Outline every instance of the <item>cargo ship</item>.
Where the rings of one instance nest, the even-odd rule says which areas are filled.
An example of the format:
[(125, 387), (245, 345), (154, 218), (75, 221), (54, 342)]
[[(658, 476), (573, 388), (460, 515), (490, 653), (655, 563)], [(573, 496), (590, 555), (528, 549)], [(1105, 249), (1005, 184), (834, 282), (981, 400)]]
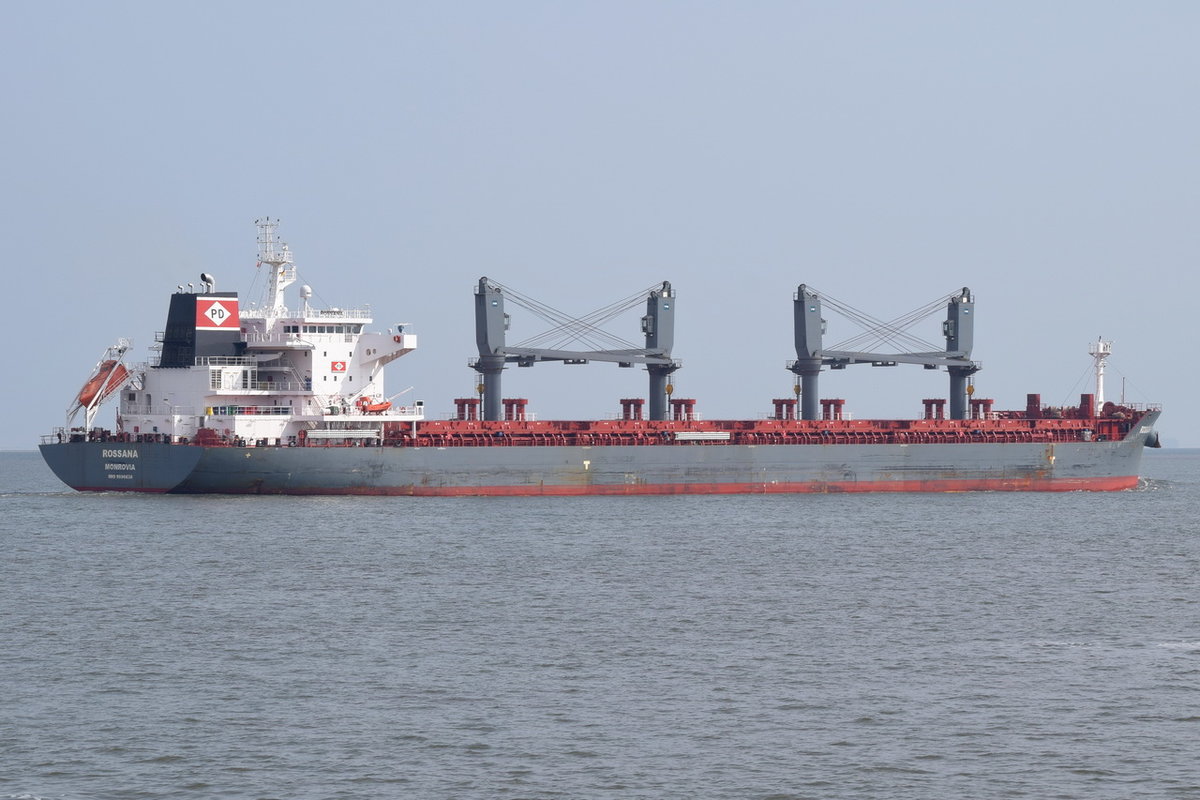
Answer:
[[(478, 357), (468, 362), (477, 374), (476, 395), (457, 399), (450, 418), (427, 419), (423, 403), (385, 390), (384, 366), (417, 349), (417, 337), (407, 323), (376, 332), (369, 308), (316, 308), (310, 287), (299, 286), (298, 305), (289, 308), (284, 296), (298, 280), (293, 255), (277, 234), (278, 220), (258, 220), (258, 267), (266, 276), (262, 300), (244, 305), (236, 292), (218, 291), (210, 274), (171, 293), (166, 323), (145, 363), (131, 364), (128, 339), (107, 348), (67, 411), (66, 424), (43, 437), (39, 450), (63, 483), (79, 491), (125, 492), (400, 495), (617, 495), (662, 494), (1119, 490), (1137, 487), (1143, 448), (1158, 446), (1159, 407), (1104, 400), (1103, 369), (1111, 347), (1102, 339), (1095, 344), (1096, 390), (1082, 395), (1077, 407), (1047, 407), (1032, 393), (1023, 409), (997, 411), (992, 400), (973, 396), (973, 296), (966, 287), (936, 301), (946, 346), (890, 354), (824, 344), (823, 301), (834, 301), (802, 283), (793, 296), (795, 348), (793, 396), (772, 399), (773, 410), (750, 420), (705, 420), (692, 399), (676, 398), (670, 380), (681, 363), (673, 357), (676, 293), (667, 281), (637, 296), (644, 343), (570, 349), (508, 344), (505, 302), (521, 295), (482, 277), (474, 292)], [(545, 361), (643, 366), (649, 375), (648, 398), (624, 398), (609, 420), (536, 420), (524, 398), (504, 398), (500, 382), (507, 366), (529, 367)], [(821, 374), (859, 364), (911, 364), (949, 373), (949, 397), (926, 399), (918, 419), (851, 419), (841, 398), (820, 398)], [(561, 317), (559, 331), (594, 332), (598, 316)], [(102, 404), (117, 398), (115, 428), (95, 425)], [(909, 320), (880, 323), (888, 340), (896, 340)]]

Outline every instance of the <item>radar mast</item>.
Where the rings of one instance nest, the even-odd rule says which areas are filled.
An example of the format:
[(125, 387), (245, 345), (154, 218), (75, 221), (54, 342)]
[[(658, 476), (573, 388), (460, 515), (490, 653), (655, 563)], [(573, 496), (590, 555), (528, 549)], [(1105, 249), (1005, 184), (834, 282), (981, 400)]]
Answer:
[(1103, 408), (1104, 401), (1104, 374), (1107, 361), (1112, 351), (1112, 342), (1105, 340), (1099, 336), (1097, 342), (1090, 346), (1089, 353), (1095, 360), (1095, 401), (1097, 409)]
[(279, 221), (268, 217), (255, 221), (259, 229), (258, 242), (258, 266), (267, 265), (270, 269), (265, 307), (266, 316), (277, 317), (285, 314), (284, 290), (296, 281), (296, 271), (292, 254), (287, 244), (280, 240), (277, 233)]

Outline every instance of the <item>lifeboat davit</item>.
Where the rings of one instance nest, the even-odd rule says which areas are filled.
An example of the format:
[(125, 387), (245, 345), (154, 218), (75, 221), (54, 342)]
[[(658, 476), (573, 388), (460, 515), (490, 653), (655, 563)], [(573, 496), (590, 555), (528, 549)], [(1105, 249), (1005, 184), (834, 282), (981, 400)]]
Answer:
[(102, 401), (115, 391), (119, 389), (129, 375), (127, 368), (116, 360), (110, 359), (102, 362), (97, 369), (96, 373), (87, 381), (77, 396), (77, 404), (83, 408), (90, 408), (94, 403)]

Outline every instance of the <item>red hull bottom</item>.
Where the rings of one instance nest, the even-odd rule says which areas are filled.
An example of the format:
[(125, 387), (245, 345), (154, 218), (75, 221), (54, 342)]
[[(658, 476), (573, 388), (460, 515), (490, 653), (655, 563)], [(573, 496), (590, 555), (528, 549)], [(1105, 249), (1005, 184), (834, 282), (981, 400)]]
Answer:
[(169, 493), (170, 489), (156, 488), (120, 488), (112, 486), (99, 486), (95, 487), (85, 486), (70, 487), (77, 491), (88, 492), (115, 493), (161, 494)]
[(371, 486), (302, 489), (296, 488), (278, 492), (263, 492), (255, 487), (242, 492), (224, 487), (220, 493), (313, 495), (410, 496), (593, 496), (769, 494), (814, 494), (891, 492), (942, 493), (977, 491), (1026, 491), (1049, 492), (1090, 491), (1116, 491), (1132, 489), (1138, 485), (1138, 476), (1116, 476), (1112, 477), (1078, 479), (1010, 479), (817, 482), (759, 484), (755, 483), (690, 483), (656, 484), (463, 486)]

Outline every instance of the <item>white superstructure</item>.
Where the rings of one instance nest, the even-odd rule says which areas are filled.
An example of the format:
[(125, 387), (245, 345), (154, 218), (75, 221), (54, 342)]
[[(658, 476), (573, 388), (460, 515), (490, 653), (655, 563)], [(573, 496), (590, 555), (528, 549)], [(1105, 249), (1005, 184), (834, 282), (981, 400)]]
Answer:
[(121, 390), (117, 431), (135, 438), (194, 439), (263, 445), (289, 445), (307, 437), (364, 440), (381, 439), (383, 422), (423, 420), (423, 403), (399, 400), (405, 392), (389, 396), (384, 385), (384, 365), (416, 349), (418, 338), (401, 324), (385, 332), (371, 332), (372, 316), (368, 307), (316, 309), (310, 306), (311, 290), (301, 286), (299, 308), (287, 308), (283, 291), (297, 280), (291, 252), (274, 234), (278, 221), (259, 221), (259, 268), (268, 270), (264, 302), (240, 309), (236, 293), (215, 293), (213, 277), (204, 274), (199, 292), (179, 291), (173, 298), (166, 331), (158, 336), (159, 360), (135, 367), (132, 381)]

